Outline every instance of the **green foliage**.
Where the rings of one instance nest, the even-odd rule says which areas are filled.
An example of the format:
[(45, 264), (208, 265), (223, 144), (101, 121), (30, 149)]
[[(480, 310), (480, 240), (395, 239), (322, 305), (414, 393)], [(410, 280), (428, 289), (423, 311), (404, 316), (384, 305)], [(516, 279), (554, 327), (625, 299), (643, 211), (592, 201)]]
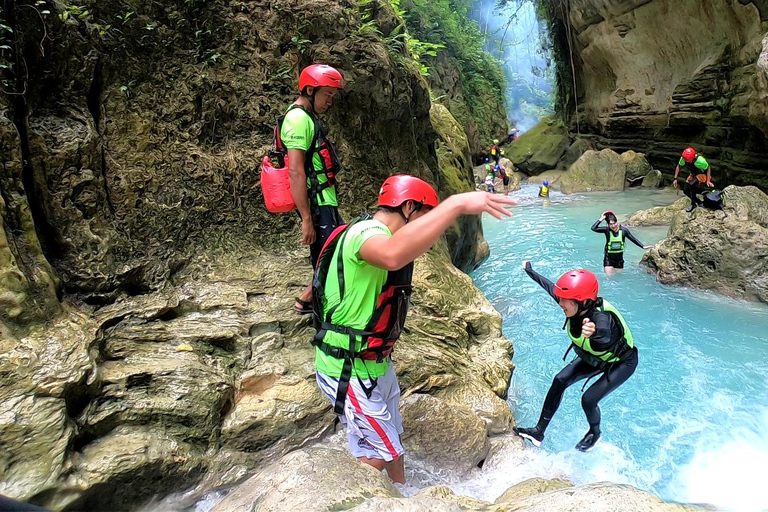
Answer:
[[(444, 48), (456, 62), (460, 72), (466, 100), (472, 112), (478, 112), (484, 109), (486, 104), (483, 100), (489, 95), (495, 96), (503, 103), (502, 99), (506, 84), (504, 74), (497, 61), (483, 49), (484, 37), (475, 21), (470, 20), (467, 14), (470, 4), (470, 0), (389, 0), (395, 11), (403, 17), (411, 37), (419, 43), (413, 45), (422, 60), (428, 64), (437, 54), (436, 50)], [(428, 43), (436, 47), (425, 47)], [(422, 47), (428, 51), (419, 51)]]

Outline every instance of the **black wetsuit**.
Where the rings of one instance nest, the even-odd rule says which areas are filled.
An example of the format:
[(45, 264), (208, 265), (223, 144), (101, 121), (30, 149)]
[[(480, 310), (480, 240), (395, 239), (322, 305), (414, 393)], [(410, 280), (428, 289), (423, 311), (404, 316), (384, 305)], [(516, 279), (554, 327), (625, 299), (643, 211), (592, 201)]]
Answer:
[[(565, 389), (578, 381), (600, 375), (599, 379), (586, 390), (582, 397), (582, 407), (590, 425), (590, 429), (599, 429), (601, 414), (598, 404), (600, 400), (616, 389), (634, 373), (638, 363), (638, 352), (635, 347), (622, 354), (620, 362), (612, 363), (604, 363), (597, 367), (577, 357), (567, 365), (555, 376), (544, 402), (537, 428), (543, 434), (559, 406)], [(583, 316), (591, 319), (595, 323), (596, 331), (590, 338), (590, 344), (597, 352), (611, 349), (622, 335), (622, 329), (619, 321), (610, 313), (597, 310), (594, 307)], [(528, 275), (550, 294), (558, 304), (559, 300), (554, 293), (554, 283), (537, 273), (528, 265), (525, 270)], [(582, 324), (579, 316), (570, 322), (571, 334), (575, 337), (581, 337)], [(598, 298), (598, 304), (603, 300)]]
[[(606, 242), (604, 249), (604, 254), (603, 267), (613, 267), (621, 270), (624, 266), (623, 252), (619, 253), (609, 253), (608, 251), (611, 231), (608, 226), (598, 226), (602, 222), (598, 219), (591, 227), (592, 231), (605, 234)], [(625, 240), (630, 240), (640, 248), (644, 248), (644, 245), (631, 233), (629, 229), (623, 226), (620, 226), (620, 231), (622, 231)]]

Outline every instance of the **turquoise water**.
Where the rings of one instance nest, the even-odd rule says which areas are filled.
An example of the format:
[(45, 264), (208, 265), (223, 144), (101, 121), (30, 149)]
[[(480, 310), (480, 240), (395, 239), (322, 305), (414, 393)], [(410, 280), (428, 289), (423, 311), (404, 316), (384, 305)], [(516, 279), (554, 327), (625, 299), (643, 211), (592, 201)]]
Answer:
[[(546, 204), (534, 197), (538, 187), (524, 185), (512, 218), (501, 221), (484, 218), (485, 235), (491, 247), (491, 257), (472, 274), (475, 282), (502, 315), (504, 334), (514, 342), (516, 367), (507, 399), (520, 426), (534, 426), (553, 376), (565, 365), (562, 358), (568, 344), (563, 328), (564, 314), (549, 296), (524, 273), (521, 262), (530, 259), (535, 270), (554, 281), (565, 271), (579, 267), (590, 269), (600, 277), (600, 295), (611, 301), (625, 316), (639, 348), (640, 363), (636, 372), (625, 384), (601, 402), (603, 438), (589, 454), (573, 449), (588, 427), (580, 402), (581, 382), (568, 389), (540, 449), (495, 465), (475, 480), (461, 484), (457, 490), (492, 500), (512, 484), (534, 476), (566, 476), (577, 485), (606, 480), (633, 485), (671, 501), (708, 503), (739, 511), (768, 510), (768, 494), (762, 489), (768, 453), (768, 308), (688, 288), (659, 285), (638, 263), (644, 251), (628, 242), (623, 273), (606, 278), (602, 270), (603, 236), (588, 229), (604, 209), (613, 209), (621, 217), (640, 209), (673, 202), (677, 196), (667, 192), (637, 191), (569, 196), (554, 195)], [(666, 228), (637, 228), (631, 230), (645, 245), (655, 243), (666, 235)]]

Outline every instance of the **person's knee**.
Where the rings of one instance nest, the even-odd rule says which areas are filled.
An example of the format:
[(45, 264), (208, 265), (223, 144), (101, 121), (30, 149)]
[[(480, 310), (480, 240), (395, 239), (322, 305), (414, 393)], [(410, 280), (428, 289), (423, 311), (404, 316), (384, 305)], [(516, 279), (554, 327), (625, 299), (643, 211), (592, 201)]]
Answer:
[(563, 391), (567, 386), (568, 382), (565, 376), (559, 374), (554, 377), (552, 384), (552, 389), (559, 392)]

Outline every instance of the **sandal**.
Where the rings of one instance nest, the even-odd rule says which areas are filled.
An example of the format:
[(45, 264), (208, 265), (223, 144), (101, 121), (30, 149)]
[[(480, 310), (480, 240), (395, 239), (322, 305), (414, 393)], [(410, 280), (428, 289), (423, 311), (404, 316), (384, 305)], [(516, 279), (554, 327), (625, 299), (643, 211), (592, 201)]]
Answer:
[(296, 296), (295, 301), (302, 307), (293, 306), (294, 311), (299, 314), (312, 314), (313, 310), (312, 301), (306, 301), (302, 300)]

